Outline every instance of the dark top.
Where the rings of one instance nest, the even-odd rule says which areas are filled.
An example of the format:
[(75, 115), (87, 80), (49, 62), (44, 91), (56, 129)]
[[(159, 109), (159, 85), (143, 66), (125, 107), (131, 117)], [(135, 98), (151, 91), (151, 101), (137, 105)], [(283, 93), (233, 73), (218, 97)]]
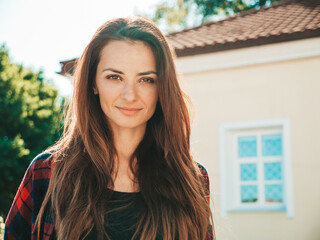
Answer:
[[(138, 220), (143, 208), (142, 201), (142, 197), (140, 192), (133, 192), (129, 193), (125, 192), (112, 191), (112, 195), (106, 206), (107, 213), (105, 217), (106, 225), (106, 231), (108, 235), (111, 240), (120, 240), (131, 239), (135, 231)], [(94, 240), (98, 239), (98, 235), (95, 227), (86, 238), (86, 240)]]

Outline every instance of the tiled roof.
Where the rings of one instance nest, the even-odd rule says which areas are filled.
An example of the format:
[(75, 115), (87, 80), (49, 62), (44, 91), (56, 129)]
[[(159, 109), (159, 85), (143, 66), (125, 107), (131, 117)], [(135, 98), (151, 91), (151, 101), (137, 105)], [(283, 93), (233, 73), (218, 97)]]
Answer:
[[(218, 22), (209, 22), (196, 27), (167, 35), (170, 43), (175, 50), (178, 57), (194, 55), (204, 53), (221, 51), (226, 50), (281, 42), (316, 37), (320, 37), (320, 0), (285, 0), (274, 4), (269, 7), (264, 7), (258, 10), (250, 10)], [(62, 68), (60, 74), (65, 76), (69, 76), (73, 74), (73, 69), (77, 59), (70, 59), (72, 60), (61, 61)]]
[(171, 44), (176, 52), (177, 56), (185, 56), (211, 52), (215, 52), (232, 49), (266, 44), (293, 40), (302, 39), (320, 36), (320, 0), (290, 0), (280, 2), (268, 7), (264, 7), (258, 10), (250, 10), (218, 22), (211, 22), (203, 24), (197, 27), (170, 34), (167, 36)]

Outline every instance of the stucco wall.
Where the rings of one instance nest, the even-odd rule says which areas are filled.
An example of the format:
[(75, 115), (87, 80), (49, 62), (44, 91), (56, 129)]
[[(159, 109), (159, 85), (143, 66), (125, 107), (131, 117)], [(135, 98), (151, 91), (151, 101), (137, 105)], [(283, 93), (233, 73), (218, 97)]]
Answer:
[[(313, 240), (320, 239), (320, 140), (320, 54), (313, 56), (304, 56), (268, 61), (214, 69), (201, 71), (191, 69), (184, 64), (183, 59), (178, 59), (182, 86), (191, 98), (193, 105), (192, 151), (195, 158), (206, 166), (210, 176), (212, 197), (214, 204), (213, 208), (217, 239), (221, 240), (230, 239), (251, 240), (249, 239), (270, 240), (282, 239), (299, 240), (304, 239)], [(219, 124), (229, 122), (235, 122), (274, 119), (290, 119), (292, 175), (293, 179), (294, 207), (295, 214), (293, 218), (288, 218), (285, 212), (239, 212), (228, 213), (226, 218), (220, 217), (219, 150)], [(286, 48), (285, 42), (274, 47)], [(263, 52), (263, 47), (256, 47), (257, 52)], [(205, 57), (210, 65), (210, 54)], [(232, 50), (225, 54), (232, 56)], [(314, 45), (319, 51), (320, 45)], [(212, 62), (216, 56), (212, 54)], [(291, 41), (290, 48), (294, 49)]]

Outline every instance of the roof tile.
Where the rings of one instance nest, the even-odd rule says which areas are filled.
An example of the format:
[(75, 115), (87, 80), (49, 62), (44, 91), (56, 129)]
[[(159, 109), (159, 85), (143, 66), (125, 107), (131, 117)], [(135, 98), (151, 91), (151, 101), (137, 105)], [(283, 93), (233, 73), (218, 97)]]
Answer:
[(258, 45), (313, 37), (320, 36), (320, 0), (287, 0), (275, 4), (268, 7), (264, 7), (258, 10), (250, 10), (228, 18), (222, 21), (205, 23), (197, 27), (170, 34), (167, 36), (178, 56), (183, 56), (224, 50)]

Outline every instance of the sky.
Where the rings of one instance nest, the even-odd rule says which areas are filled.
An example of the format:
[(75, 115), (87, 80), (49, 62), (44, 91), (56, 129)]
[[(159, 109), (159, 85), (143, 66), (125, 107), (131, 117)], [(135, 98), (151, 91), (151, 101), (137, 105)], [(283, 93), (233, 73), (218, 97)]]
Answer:
[(0, 46), (4, 43), (9, 50), (9, 54), (13, 62), (31, 68), (35, 71), (43, 70), (45, 78), (53, 82), (57, 87), (60, 94), (66, 96), (71, 95), (72, 89), (72, 83), (66, 78), (57, 74), (61, 68), (60, 61), (72, 59), (80, 56), (96, 30), (106, 21), (115, 17), (124, 17), (132, 15), (136, 13), (146, 13), (151, 14), (154, 7), (161, 0), (57, 0), (0, 0)]

